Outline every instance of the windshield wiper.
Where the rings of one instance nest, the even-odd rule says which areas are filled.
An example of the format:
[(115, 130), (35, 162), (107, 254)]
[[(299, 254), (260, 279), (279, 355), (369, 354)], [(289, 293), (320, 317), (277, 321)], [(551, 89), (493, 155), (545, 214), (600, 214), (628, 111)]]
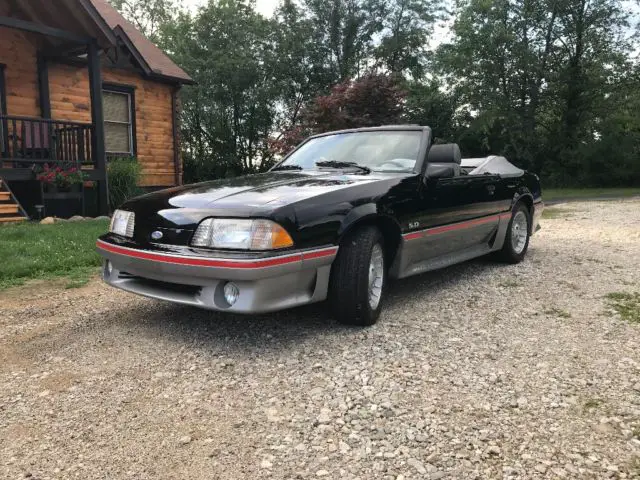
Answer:
[(298, 165), (282, 165), (280, 166), (276, 167), (272, 170), (275, 171), (295, 170), (297, 170), (295, 171), (302, 170), (304, 168)]
[(366, 173), (371, 173), (371, 169), (365, 166), (360, 165), (354, 162), (329, 160), (330, 161), (321, 161), (314, 164), (319, 167), (338, 168), (356, 168)]

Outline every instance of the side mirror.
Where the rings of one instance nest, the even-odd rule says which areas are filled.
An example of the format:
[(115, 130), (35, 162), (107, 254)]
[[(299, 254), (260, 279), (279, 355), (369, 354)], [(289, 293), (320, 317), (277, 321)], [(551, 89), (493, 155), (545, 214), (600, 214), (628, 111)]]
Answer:
[(426, 170), (425, 174), (425, 178), (429, 179), (452, 178), (456, 176), (456, 167), (460, 168), (458, 164), (450, 163), (429, 163)]

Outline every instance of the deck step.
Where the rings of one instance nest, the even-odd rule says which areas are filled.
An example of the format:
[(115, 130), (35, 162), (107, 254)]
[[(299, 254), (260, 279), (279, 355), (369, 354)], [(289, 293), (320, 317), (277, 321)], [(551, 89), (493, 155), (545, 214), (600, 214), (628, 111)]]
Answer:
[(0, 214), (18, 214), (19, 210), (18, 205), (16, 204), (0, 204)]
[(27, 220), (26, 217), (0, 217), (0, 223), (16, 223), (23, 222)]
[(4, 179), (0, 178), (0, 223), (7, 223), (22, 222), (29, 219), (28, 217), (21, 207), (19, 203), (12, 193), (10, 189), (6, 183), (4, 183)]

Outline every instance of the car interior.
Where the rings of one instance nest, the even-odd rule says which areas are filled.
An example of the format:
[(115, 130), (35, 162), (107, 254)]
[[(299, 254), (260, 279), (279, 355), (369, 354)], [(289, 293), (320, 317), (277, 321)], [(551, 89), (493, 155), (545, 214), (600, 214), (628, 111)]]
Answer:
[(499, 156), (491, 156), (483, 158), (478, 158), (462, 159), (461, 152), (458, 144), (442, 144), (440, 145), (433, 145), (430, 150), (428, 156), (427, 177), (434, 178), (447, 178), (470, 175), (485, 175), (518, 176), (523, 175), (524, 171), (510, 163), (505, 157)]
[(447, 178), (461, 176), (461, 166), (462, 158), (461, 151), (458, 144), (441, 144), (439, 145), (434, 145), (430, 148), (427, 159), (428, 162), (426, 174), (428, 178)]

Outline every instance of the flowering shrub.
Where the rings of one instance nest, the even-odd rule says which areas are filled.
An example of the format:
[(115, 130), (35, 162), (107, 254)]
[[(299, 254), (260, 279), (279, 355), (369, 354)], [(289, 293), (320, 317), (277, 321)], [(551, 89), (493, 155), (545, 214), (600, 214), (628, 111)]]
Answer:
[(398, 78), (391, 75), (370, 73), (356, 80), (347, 80), (334, 86), (328, 95), (318, 96), (303, 109), (297, 124), (287, 130), (277, 139), (271, 141), (269, 146), (272, 154), (280, 156), (285, 155), (310, 135), (337, 130), (395, 124), (400, 123), (402, 118), (407, 95)]
[(37, 175), (37, 179), (45, 184), (54, 185), (59, 188), (67, 188), (73, 185), (81, 184), (87, 177), (87, 175), (75, 166), (67, 168), (59, 165), (55, 166), (50, 166), (49, 164), (45, 164), (41, 171)]

